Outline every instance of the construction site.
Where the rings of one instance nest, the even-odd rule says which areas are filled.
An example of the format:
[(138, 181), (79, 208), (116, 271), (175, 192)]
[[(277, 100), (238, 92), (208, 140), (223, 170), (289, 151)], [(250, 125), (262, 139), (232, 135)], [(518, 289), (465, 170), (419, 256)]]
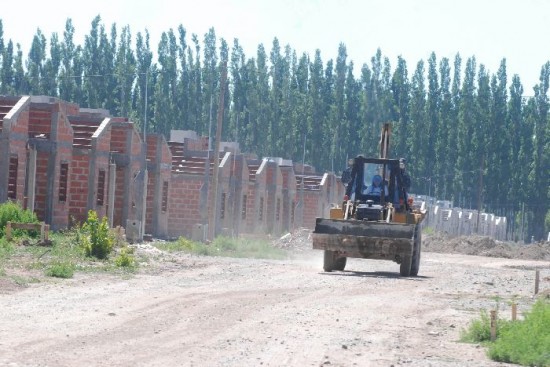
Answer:
[[(141, 131), (127, 117), (112, 117), (107, 110), (89, 109), (51, 97), (39, 96), (0, 97), (0, 203), (16, 201), (57, 233), (86, 222), (89, 210), (108, 220), (109, 228), (123, 229), (136, 263), (132, 271), (120, 271), (112, 259), (74, 258), (75, 275), (61, 279), (43, 272), (62, 258), (61, 242), (48, 248), (23, 241), (4, 242), (0, 259), (0, 366), (74, 366), (79, 365), (132, 366), (241, 366), (245, 365), (288, 366), (481, 366), (494, 367), (508, 365), (490, 360), (479, 344), (457, 342), (479, 310), (498, 309), (502, 317), (508, 317), (510, 302), (519, 313), (528, 311), (534, 299), (547, 299), (550, 291), (550, 248), (546, 242), (528, 245), (507, 242), (506, 217), (454, 207), (448, 202), (405, 192), (400, 160), (355, 158), (351, 176), (355, 183), (344, 185), (341, 175), (331, 172), (318, 172), (311, 166), (278, 157), (262, 157), (240, 151), (236, 142), (219, 142), (213, 150), (209, 138), (190, 131), (172, 131), (170, 138)], [(279, 259), (219, 257), (214, 238), (268, 239), (270, 249), (281, 250)], [(366, 182), (371, 163), (389, 167), (379, 170), (394, 194), (363, 195), (360, 183)], [(166, 243), (178, 243), (183, 238), (207, 243), (208, 255), (167, 250)], [(127, 250), (116, 247), (117, 259)], [(76, 251), (72, 242), (64, 251)], [(420, 261), (422, 235), (424, 252)]]
[[(209, 240), (218, 235), (234, 236), (265, 235), (277, 236), (301, 228), (314, 229), (316, 217), (326, 217), (333, 206), (341, 202), (345, 189), (337, 172), (316, 172), (314, 167), (279, 157), (258, 157), (252, 152), (241, 152), (237, 142), (219, 142), (219, 153), (214, 155), (211, 139), (191, 131), (172, 131), (169, 141), (162, 135), (145, 133), (126, 117), (112, 117), (108, 110), (81, 108), (75, 104), (45, 96), (0, 96), (0, 203), (10, 200), (19, 202), (23, 207), (32, 211), (53, 230), (65, 229), (85, 221), (89, 210), (95, 210), (100, 217), (106, 216), (111, 227), (124, 226), (129, 241), (140, 242), (145, 238), (173, 239), (182, 236), (199, 241)], [(429, 213), (423, 225), (454, 235), (482, 234), (501, 240), (507, 239), (506, 218), (467, 209), (454, 208), (447, 202), (441, 202), (432, 197), (416, 197), (417, 206), (424, 202)]]

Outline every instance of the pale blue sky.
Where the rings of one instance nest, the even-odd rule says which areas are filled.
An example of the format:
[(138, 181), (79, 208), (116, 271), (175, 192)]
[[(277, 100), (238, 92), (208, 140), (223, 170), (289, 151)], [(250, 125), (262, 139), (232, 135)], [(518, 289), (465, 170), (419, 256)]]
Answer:
[(274, 36), (279, 38), (281, 45), (288, 44), (300, 54), (305, 51), (312, 57), (316, 48), (320, 48), (323, 61), (336, 57), (339, 42), (346, 43), (349, 58), (358, 66), (369, 61), (379, 47), (389, 59), (393, 69), (399, 54), (407, 61), (410, 76), (421, 58), (426, 60), (433, 50), (439, 59), (447, 57), (453, 60), (456, 53), (460, 53), (464, 61), (475, 54), (478, 64), (483, 63), (492, 74), (497, 71), (502, 58), (506, 57), (509, 82), (514, 73), (520, 74), (526, 95), (531, 95), (533, 85), (538, 82), (541, 66), (550, 59), (550, 1), (544, 0), (270, 0), (182, 0), (178, 1), (160, 0), (96, 0), (86, 1), (64, 0), (28, 0), (24, 2), (11, 1), (3, 3), (0, 14), (4, 27), (4, 39), (21, 43), (26, 58), (33, 37), (39, 26), (48, 40), (52, 32), (57, 32), (61, 39), (67, 17), (71, 18), (76, 29), (76, 42), (83, 45), (84, 35), (89, 32), (92, 19), (99, 13), (108, 32), (115, 21), (119, 29), (129, 24), (133, 36), (147, 28), (151, 36), (151, 48), (156, 50), (161, 33), (182, 24), (190, 34), (195, 32), (201, 41), (209, 28), (214, 26), (218, 38), (223, 37), (232, 45), (234, 37), (238, 38), (248, 58), (254, 56), (259, 43), (263, 43), (269, 53)]

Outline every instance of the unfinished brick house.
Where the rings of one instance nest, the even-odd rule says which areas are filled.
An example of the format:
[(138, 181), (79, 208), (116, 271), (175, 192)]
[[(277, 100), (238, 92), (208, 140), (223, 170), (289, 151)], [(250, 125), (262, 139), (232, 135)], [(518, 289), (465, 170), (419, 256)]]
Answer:
[(220, 233), (223, 221), (230, 217), (227, 211), (227, 199), (230, 188), (229, 178), (231, 175), (230, 152), (219, 152), (218, 192), (213, 194), (212, 190), (214, 169), (214, 158), (209, 151), (199, 150), (190, 150), (189, 148), (200, 148), (204, 147), (202, 140), (187, 139), (182, 142), (172, 141), (168, 143), (172, 156), (172, 166), (171, 185), (169, 191), (169, 208), (168, 232), (170, 237), (184, 236), (196, 239), (203, 239), (207, 236), (208, 225), (212, 223), (209, 211), (214, 210), (213, 200), (217, 200), (216, 221), (216, 233)]
[[(111, 130), (110, 151), (112, 161), (116, 164), (115, 192), (114, 203), (113, 226), (120, 225), (127, 228), (131, 226), (133, 231), (142, 232), (141, 226), (145, 224), (140, 220), (144, 215), (144, 188), (145, 166), (144, 145), (140, 135), (133, 123), (124, 118), (111, 118)], [(141, 228), (132, 228), (136, 226)]]
[[(311, 227), (315, 217), (324, 213), (331, 198), (340, 196), (337, 185), (330, 175), (323, 178), (309, 171), (307, 175), (296, 175), (292, 162), (279, 158), (259, 159), (253, 155), (240, 153), (237, 143), (223, 143), (219, 156), (218, 177), (218, 191), (212, 194), (214, 159), (208, 149), (208, 139), (193, 132), (181, 132), (178, 141), (167, 142), (162, 135), (148, 135), (146, 144), (132, 122), (123, 117), (110, 117), (109, 111), (98, 109), (81, 109), (78, 105), (45, 96), (22, 97), (0, 96), (0, 202), (15, 200), (32, 210), (54, 229), (68, 228), (72, 221), (85, 222), (89, 210), (96, 210), (100, 217), (107, 216), (112, 226), (121, 226), (162, 238), (183, 236), (204, 239), (209, 225), (213, 223), (210, 211), (216, 206), (215, 234), (237, 235), (270, 233), (276, 235), (306, 224)], [(300, 203), (306, 200), (305, 206), (300, 210)]]
[(111, 119), (108, 115), (108, 111), (99, 110), (81, 109), (76, 116), (68, 116), (74, 133), (73, 140), (73, 156), (68, 168), (70, 185), (69, 196), (69, 209), (70, 221), (77, 223), (82, 223), (86, 221), (89, 210), (95, 210), (100, 218), (107, 215), (108, 198), (111, 194), (108, 190), (108, 184), (111, 177), (110, 166)]
[(3, 112), (1, 140), (2, 158), (0, 165), (0, 179), (2, 183), (0, 191), (0, 202), (10, 199), (18, 201), (35, 212), (39, 219), (51, 225), (54, 230), (68, 227), (69, 210), (68, 195), (70, 188), (68, 177), (68, 166), (72, 159), (72, 150), (73, 132), (67, 116), (77, 113), (78, 106), (45, 96), (2, 97)]

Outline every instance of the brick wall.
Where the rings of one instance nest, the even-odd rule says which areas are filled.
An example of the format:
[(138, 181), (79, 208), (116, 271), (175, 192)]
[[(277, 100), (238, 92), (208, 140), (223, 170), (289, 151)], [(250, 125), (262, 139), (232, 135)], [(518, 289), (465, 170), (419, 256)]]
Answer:
[(70, 164), (69, 176), (71, 184), (71, 188), (69, 190), (69, 215), (71, 216), (75, 223), (82, 223), (86, 221), (87, 215), (87, 200), (88, 186), (89, 164), (89, 155), (83, 152), (74, 154)]
[(315, 226), (315, 221), (321, 211), (319, 198), (320, 190), (305, 190), (303, 194), (304, 196), (304, 200), (303, 219), (302, 226), (308, 228), (313, 229)]
[(169, 190), (168, 213), (169, 211), (168, 226), (168, 233), (169, 237), (173, 237), (184, 236), (191, 239), (194, 224), (200, 224), (202, 214), (200, 210), (200, 190), (203, 184), (203, 180), (200, 176), (172, 174)]

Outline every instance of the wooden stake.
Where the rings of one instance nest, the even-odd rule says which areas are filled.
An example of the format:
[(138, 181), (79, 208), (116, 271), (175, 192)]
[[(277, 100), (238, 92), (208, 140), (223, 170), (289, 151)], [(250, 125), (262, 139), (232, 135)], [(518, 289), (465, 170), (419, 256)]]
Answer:
[(11, 240), (11, 222), (9, 221), (8, 220), (5, 231), (6, 238), (8, 241)]
[(497, 311), (495, 310), (491, 310), (490, 312), (491, 322), (491, 326), (490, 333), (491, 341), (495, 341), (496, 339), (496, 335), (497, 327), (496, 329), (497, 319)]
[(512, 321), (515, 321), (517, 318), (517, 307), (516, 303), (512, 303)]
[(540, 272), (541, 271), (537, 269), (535, 273), (535, 289), (534, 294), (537, 295), (539, 291)]

